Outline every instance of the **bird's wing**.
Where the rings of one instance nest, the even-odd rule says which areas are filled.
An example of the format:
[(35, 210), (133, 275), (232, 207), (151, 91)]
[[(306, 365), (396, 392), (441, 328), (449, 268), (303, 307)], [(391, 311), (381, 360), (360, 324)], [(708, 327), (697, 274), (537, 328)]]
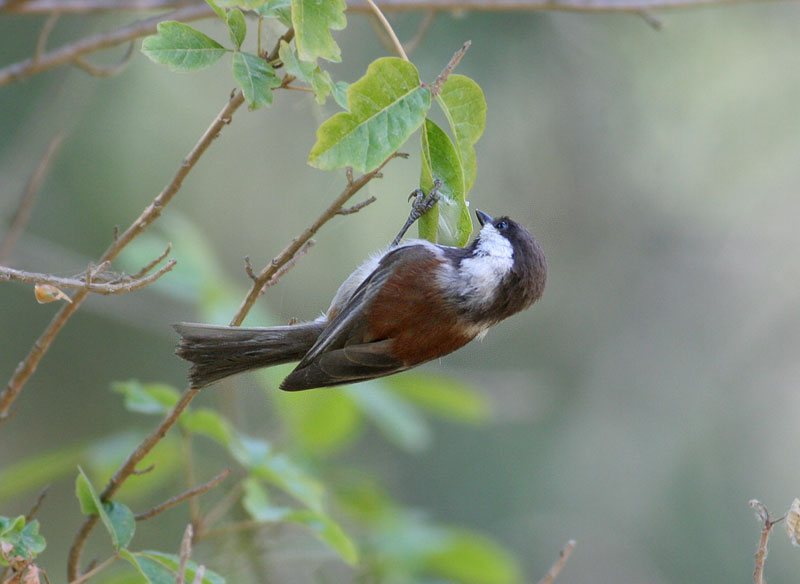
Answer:
[[(308, 352), (297, 366), (296, 371), (304, 368), (324, 354), (347, 348), (357, 360), (362, 357), (375, 360), (379, 348), (386, 348), (378, 342), (372, 343), (365, 339), (367, 320), (366, 316), (372, 302), (391, 275), (401, 263), (410, 262), (414, 263), (431, 259), (432, 250), (421, 244), (400, 247), (385, 254), (374, 271), (361, 283), (352, 296), (331, 321)], [(376, 344), (375, 348), (353, 352), (355, 346), (368, 347)], [(340, 357), (347, 359), (346, 353), (339, 353)], [(388, 365), (382, 361), (379, 368)], [(395, 360), (395, 366), (399, 366), (400, 362)], [(346, 383), (345, 379), (338, 383)], [(384, 339), (375, 339), (376, 342)], [(367, 366), (366, 362), (361, 366)]]
[(388, 375), (402, 371), (409, 367), (390, 355), (391, 340), (386, 340), (356, 345), (348, 345), (342, 348), (324, 352), (301, 368), (299, 366), (281, 382), (280, 388), (289, 391), (295, 391), (367, 380)]

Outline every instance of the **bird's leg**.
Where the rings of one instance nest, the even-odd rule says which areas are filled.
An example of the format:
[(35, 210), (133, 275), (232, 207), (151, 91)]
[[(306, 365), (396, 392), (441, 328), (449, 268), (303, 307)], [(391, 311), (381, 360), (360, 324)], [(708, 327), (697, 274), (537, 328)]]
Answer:
[(421, 217), (434, 207), (441, 197), (438, 192), (442, 184), (440, 180), (436, 179), (431, 190), (426, 195), (422, 190), (418, 189), (412, 192), (409, 196), (410, 201), (413, 197), (412, 209), (405, 224), (392, 243), (390, 247), (396, 247), (404, 236), (409, 228)]

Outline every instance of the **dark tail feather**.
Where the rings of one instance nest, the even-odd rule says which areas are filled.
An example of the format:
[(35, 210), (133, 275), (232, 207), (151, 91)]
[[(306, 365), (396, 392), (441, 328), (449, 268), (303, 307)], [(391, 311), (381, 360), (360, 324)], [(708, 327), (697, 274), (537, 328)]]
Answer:
[(314, 321), (296, 325), (262, 328), (244, 328), (188, 323), (179, 323), (172, 325), (182, 337), (176, 350), (177, 355), (193, 364), (188, 377), (193, 388), (200, 388), (231, 375), (253, 369), (301, 360), (325, 327), (325, 322)]

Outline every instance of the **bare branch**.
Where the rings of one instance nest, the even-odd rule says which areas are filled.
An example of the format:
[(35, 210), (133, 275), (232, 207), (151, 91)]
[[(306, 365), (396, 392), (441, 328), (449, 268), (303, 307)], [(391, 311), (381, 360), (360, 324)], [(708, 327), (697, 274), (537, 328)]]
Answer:
[(374, 170), (363, 175), (348, 184), (340, 194), (320, 215), (315, 221), (296, 237), (259, 273), (251, 288), (236, 314), (231, 321), (230, 326), (239, 326), (251, 309), (266, 284), (275, 276), (282, 266), (291, 260), (303, 246), (307, 242), (312, 238), (321, 227), (336, 215), (338, 210), (365, 185), (380, 174), (381, 169), (392, 159), (396, 157), (408, 157), (402, 153), (395, 153), (390, 156)]
[(754, 584), (764, 584), (764, 580), (763, 576), (765, 563), (767, 555), (767, 546), (771, 530), (777, 524), (785, 520), (786, 514), (777, 519), (773, 520), (766, 506), (755, 498), (749, 501), (750, 507), (756, 510), (757, 519), (762, 523), (762, 528), (758, 547), (755, 556), (755, 567), (753, 577)]
[(442, 87), (461, 60), (471, 44), (471, 41), (467, 41), (462, 46), (451, 58), (446, 66), (435, 80), (431, 87), (431, 92), (434, 97), (440, 93)]
[(32, 210), (35, 197), (39, 190), (49, 168), (53, 158), (63, 140), (63, 134), (57, 134), (51, 139), (36, 168), (27, 182), (21, 196), (20, 201), (9, 228), (0, 244), (0, 262), (8, 254), (29, 220)]
[(538, 584), (551, 584), (557, 577), (563, 569), (571, 554), (574, 550), (576, 546), (576, 540), (569, 540), (559, 554), (559, 557), (551, 567), (547, 574), (540, 580)]
[(106, 560), (80, 576), (70, 580), (68, 584), (82, 584), (90, 579), (109, 566), (119, 558), (119, 554), (117, 552)]
[(186, 527), (181, 543), (179, 557), (179, 566), (175, 581), (175, 584), (184, 584), (184, 579), (186, 567), (191, 554), (191, 546), (193, 538), (193, 528), (190, 522)]
[(132, 472), (133, 475), (140, 476), (146, 474), (150, 472), (156, 468), (156, 463), (152, 463), (152, 464), (148, 466), (143, 469), (134, 469)]
[[(206, 3), (184, 6), (173, 12), (142, 20), (120, 28), (88, 37), (41, 55), (37, 59), (33, 57), (0, 69), (0, 86), (34, 74), (43, 72), (61, 65), (73, 63), (81, 56), (124, 43), (156, 32), (156, 25), (164, 20), (190, 21), (214, 16), (213, 11)], [(7, 10), (18, 12), (27, 7), (28, 2), (6, 8)], [(59, 0), (45, 12), (58, 11), (62, 12)]]
[(282, 277), (296, 265), (299, 260), (306, 255), (311, 247), (317, 243), (314, 239), (310, 239), (294, 256), (279, 269), (272, 278), (265, 283), (261, 291), (262, 295), (269, 288), (276, 284), (280, 279)]
[(149, 519), (186, 500), (199, 495), (203, 494), (216, 486), (230, 474), (230, 469), (227, 469), (205, 484), (193, 488), (171, 498), (143, 513), (138, 514), (134, 517), (137, 521), (141, 521)]
[(138, 277), (123, 276), (113, 282), (99, 283), (91, 281), (94, 275), (91, 271), (87, 271), (85, 279), (57, 277), (49, 274), (28, 272), (0, 266), (0, 281), (17, 281), (25, 283), (45, 284), (61, 288), (65, 288), (85, 290), (89, 292), (104, 295), (112, 295), (136, 291), (154, 282), (171, 270), (176, 264), (177, 260), (170, 260), (167, 264), (149, 276)]
[(366, 0), (376, 17), (383, 26), (390, 38), (397, 54), (405, 61), (409, 61), (404, 49), (390, 24), (383, 13), (373, 0)]
[(39, 34), (34, 55), (34, 61), (38, 61), (46, 49), (47, 41), (60, 16), (60, 12), (53, 12), (47, 18)]
[(337, 215), (347, 215), (356, 213), (365, 207), (373, 203), (377, 200), (375, 196), (370, 196), (369, 198), (357, 204), (347, 208), (342, 208), (337, 211)]
[(72, 63), (90, 74), (99, 77), (108, 77), (116, 75), (123, 71), (129, 62), (133, 54), (135, 46), (135, 41), (131, 40), (129, 44), (127, 51), (117, 64), (106, 66), (100, 66), (92, 65), (81, 56), (76, 56)]
[(51, 486), (48, 485), (42, 489), (37, 497), (37, 500), (25, 516), (26, 523), (32, 520), (40, 508)]

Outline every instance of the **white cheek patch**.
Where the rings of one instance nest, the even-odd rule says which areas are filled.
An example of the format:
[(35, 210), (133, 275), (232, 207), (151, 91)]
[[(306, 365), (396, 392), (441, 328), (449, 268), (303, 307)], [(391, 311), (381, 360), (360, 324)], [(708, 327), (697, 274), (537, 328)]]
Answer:
[(513, 268), (513, 248), (509, 240), (504, 237), (491, 225), (487, 224), (481, 230), (475, 256), (463, 260), (459, 268), (460, 282), (462, 286), (461, 294), (473, 299), (475, 304), (487, 304), (494, 300), (498, 283)]

